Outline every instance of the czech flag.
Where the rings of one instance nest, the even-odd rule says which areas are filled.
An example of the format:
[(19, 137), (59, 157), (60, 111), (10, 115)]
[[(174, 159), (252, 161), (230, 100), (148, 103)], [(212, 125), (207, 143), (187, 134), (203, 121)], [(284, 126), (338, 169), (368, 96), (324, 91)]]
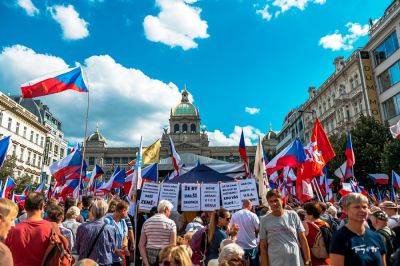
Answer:
[(66, 180), (65, 184), (59, 188), (59, 192), (57, 195), (58, 197), (62, 197), (64, 198), (69, 195), (72, 194), (79, 185), (79, 179), (72, 179), (70, 180)]
[(0, 166), (1, 168), (5, 160), (9, 146), (10, 142), (10, 136), (7, 136), (0, 140)]
[[(52, 164), (49, 168), (51, 173), (54, 177), (58, 183), (62, 184), (67, 176), (69, 176), (75, 173), (78, 173), (77, 174), (77, 175), (78, 180), (80, 175), (81, 174), (76, 172), (79, 170), (79, 172), (82, 164), (82, 155), (80, 151), (79, 150), (75, 150), (74, 152), (68, 155), (64, 158)], [(69, 178), (67, 179), (71, 179), (73, 178)]]
[(248, 176), (249, 172), (249, 164), (246, 149), (244, 135), (243, 128), (242, 131), (239, 143), (239, 150), (238, 150), (241, 157), (244, 163), (246, 176)]
[(95, 180), (102, 176), (104, 173), (103, 169), (98, 165), (96, 164), (92, 172), (89, 180), (88, 186), (92, 192), (93, 190), (93, 186), (94, 180)]
[(304, 148), (300, 140), (296, 139), (269, 162), (266, 167), (267, 169), (267, 173), (270, 175), (278, 170), (288, 166), (289, 167), (296, 167), (300, 164), (306, 161), (306, 155), (304, 149)]
[(8, 199), (10, 194), (10, 191), (15, 188), (15, 183), (13, 179), (9, 177), (8, 176), (4, 184), (1, 196), (1, 198), (5, 198)]
[(178, 153), (176, 151), (172, 140), (170, 136), (169, 138), (170, 142), (169, 143), (171, 155), (173, 165), (175, 172), (175, 176), (179, 176), (179, 170), (181, 166), (182, 162), (180, 157)]
[(399, 189), (400, 187), (400, 177), (396, 172), (392, 170), (392, 185), (394, 189)]
[(28, 185), (21, 194), (17, 195), (19, 194), (15, 194), (13, 195), (14, 199), (14, 203), (15, 202), (19, 204), (24, 204), (29, 192), (29, 188), (30, 186)]
[(45, 188), (45, 182), (43, 181), (35, 190), (35, 192), (40, 193), (44, 192)]
[(375, 174), (368, 174), (369, 177), (377, 184), (384, 185), (388, 185), (389, 178), (387, 174), (381, 173), (377, 173)]
[(82, 70), (80, 66), (72, 68), (62, 71), (48, 75), (42, 77), (37, 79), (33, 80), (21, 85), (22, 98), (32, 98), (52, 94), (61, 92), (67, 90), (74, 90), (80, 92), (88, 92), (88, 89), (86, 85), (83, 77)]
[(100, 190), (111, 191), (111, 189), (119, 188), (123, 186), (125, 182), (126, 174), (126, 173), (125, 169), (120, 169), (118, 166), (107, 183), (103, 184), (99, 189)]
[(347, 137), (346, 144), (345, 152), (346, 160), (346, 165), (345, 178), (349, 178), (353, 176), (354, 175), (352, 169), (355, 163), (355, 157), (353, 149), (352, 142), (351, 134), (349, 133)]

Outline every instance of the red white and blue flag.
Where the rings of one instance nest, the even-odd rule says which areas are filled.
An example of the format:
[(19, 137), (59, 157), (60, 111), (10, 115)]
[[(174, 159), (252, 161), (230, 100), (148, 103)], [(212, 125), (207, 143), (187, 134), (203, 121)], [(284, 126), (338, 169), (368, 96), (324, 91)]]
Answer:
[(45, 182), (43, 181), (35, 190), (35, 192), (40, 193), (44, 192), (45, 188)]
[(29, 188), (30, 186), (28, 185), (21, 194), (13, 194), (14, 202), (18, 203), (19, 204), (24, 204), (29, 192)]
[[(159, 164), (155, 163), (147, 166), (141, 170), (141, 177), (142, 178), (138, 179), (137, 189), (141, 189), (143, 183), (146, 182), (157, 182), (158, 178), (158, 165)], [(136, 174), (135, 171), (137, 171), (133, 168), (127, 171), (126, 172), (126, 179), (123, 188), (124, 193), (127, 194), (130, 192), (130, 189), (132, 185), (132, 181)]]
[(88, 92), (88, 88), (84, 80), (82, 70), (80, 66), (72, 68), (44, 76), (28, 82), (21, 85), (22, 98), (32, 98), (61, 92), (67, 90), (74, 90), (80, 92)]
[(58, 187), (58, 191), (57, 196), (58, 197), (66, 198), (68, 195), (73, 194), (73, 193), (77, 187), (79, 187), (80, 180), (78, 179), (69, 179), (71, 180), (66, 180), (64, 185), (60, 187)]
[(267, 173), (270, 175), (275, 172), (285, 167), (296, 167), (300, 164), (306, 161), (306, 155), (304, 151), (304, 148), (300, 140), (297, 139), (294, 141), (284, 149), (269, 162), (266, 167), (267, 169)]
[(249, 174), (249, 163), (246, 150), (244, 134), (243, 129), (242, 130), (241, 135), (239, 143), (239, 148), (238, 150), (243, 162), (245, 169), (245, 173), (247, 177)]
[(172, 163), (174, 168), (175, 176), (179, 176), (179, 170), (181, 167), (182, 163), (181, 159), (179, 155), (176, 151), (172, 140), (170, 136), (169, 139), (169, 143), (171, 155)]
[(101, 177), (104, 173), (103, 169), (98, 165), (96, 164), (90, 175), (88, 183), (88, 187), (90, 191), (94, 191), (94, 187), (93, 185), (95, 180)]
[(0, 166), (1, 168), (4, 162), (9, 148), (10, 140), (10, 136), (7, 136), (0, 140)]
[(399, 189), (400, 187), (400, 175), (399, 175), (394, 171), (392, 169), (392, 185), (394, 189)]
[(368, 174), (368, 175), (376, 184), (383, 185), (388, 185), (389, 179), (388, 175), (383, 173), (377, 173), (375, 174)]
[(353, 167), (355, 163), (355, 157), (353, 149), (351, 134), (349, 133), (347, 136), (345, 152), (346, 160), (346, 169), (344, 177), (347, 178), (353, 177), (354, 175), (353, 171)]
[(68, 155), (64, 158), (52, 164), (49, 168), (51, 173), (54, 177), (58, 184), (63, 184), (66, 179), (79, 179), (80, 177), (80, 170), (82, 163), (82, 155), (80, 151), (79, 150), (75, 150), (74, 152)]
[(4, 198), (9, 199), (10, 194), (11, 190), (15, 188), (15, 183), (13, 179), (9, 177), (7, 177), (4, 183), (3, 189), (1, 194), (1, 198)]
[(109, 182), (104, 183), (98, 190), (108, 191), (108, 192), (112, 190), (110, 189), (114, 189), (122, 187), (124, 185), (126, 176), (126, 172), (125, 169), (121, 169), (118, 167), (117, 167), (114, 172), (113, 174), (108, 181)]

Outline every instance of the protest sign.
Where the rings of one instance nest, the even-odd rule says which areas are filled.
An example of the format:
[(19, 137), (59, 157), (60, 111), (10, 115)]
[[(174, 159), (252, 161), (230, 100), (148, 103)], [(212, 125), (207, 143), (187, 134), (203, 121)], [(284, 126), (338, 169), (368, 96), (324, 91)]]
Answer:
[(239, 180), (239, 186), (240, 190), (241, 200), (242, 201), (245, 199), (247, 199), (251, 201), (254, 207), (259, 205), (259, 202), (257, 190), (256, 186), (255, 179), (250, 178), (248, 179)]
[(182, 184), (182, 189), (181, 210), (184, 211), (200, 211), (200, 184)]
[(201, 185), (201, 210), (204, 211), (211, 211), (216, 210), (220, 208), (220, 197), (219, 184), (210, 184), (212, 183), (205, 184), (205, 183)]
[(170, 201), (173, 205), (173, 211), (177, 211), (178, 203), (179, 188), (179, 184), (169, 183), (162, 183), (161, 186), (159, 200), (166, 200)]
[(235, 181), (233, 182), (220, 183), (221, 194), (222, 202), (223, 207), (228, 210), (236, 210), (241, 209), (242, 205), (240, 194), (239, 183)]
[(146, 182), (143, 185), (140, 199), (139, 204), (139, 210), (141, 210), (150, 211), (152, 207), (157, 206), (158, 202), (160, 186), (158, 183)]

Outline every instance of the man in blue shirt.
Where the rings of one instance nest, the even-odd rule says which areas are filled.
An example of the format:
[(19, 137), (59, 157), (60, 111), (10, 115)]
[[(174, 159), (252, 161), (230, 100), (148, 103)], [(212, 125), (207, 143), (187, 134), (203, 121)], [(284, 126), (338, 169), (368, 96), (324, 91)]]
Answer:
[(127, 246), (128, 244), (128, 228), (124, 218), (127, 216), (129, 205), (125, 201), (119, 200), (116, 206), (115, 212), (111, 215), (105, 216), (104, 221), (108, 224), (114, 226), (116, 235), (115, 234), (116, 243), (116, 247), (113, 254), (113, 266), (118, 266), (123, 265), (122, 260), (129, 254)]

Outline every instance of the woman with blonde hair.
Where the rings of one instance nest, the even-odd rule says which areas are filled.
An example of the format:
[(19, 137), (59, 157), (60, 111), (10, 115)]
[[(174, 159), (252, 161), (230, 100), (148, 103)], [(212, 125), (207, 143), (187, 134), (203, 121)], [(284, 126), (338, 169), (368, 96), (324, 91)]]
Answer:
[(171, 265), (174, 266), (192, 266), (191, 257), (191, 250), (185, 245), (181, 245), (173, 248), (172, 247), (171, 254)]
[(16, 204), (10, 200), (1, 197), (0, 202), (0, 265), (9, 266), (13, 266), (13, 260), (12, 255), (10, 250), (3, 242), (7, 236), (7, 235), (17, 216), (18, 212), (18, 208)]

